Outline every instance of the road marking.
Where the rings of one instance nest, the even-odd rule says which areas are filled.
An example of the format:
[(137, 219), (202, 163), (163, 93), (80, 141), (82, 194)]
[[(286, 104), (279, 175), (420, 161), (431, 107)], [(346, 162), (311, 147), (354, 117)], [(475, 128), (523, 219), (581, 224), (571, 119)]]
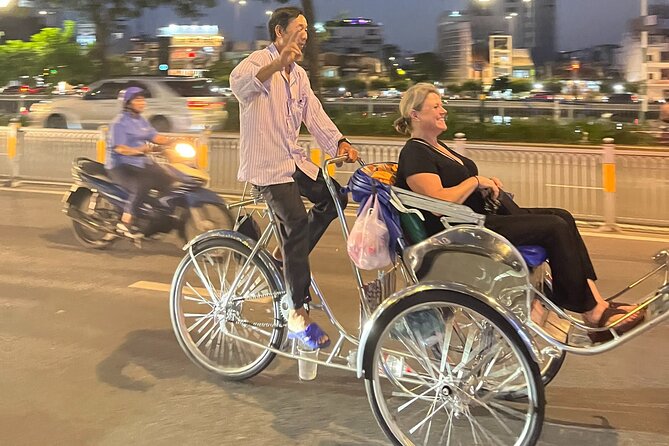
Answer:
[(604, 238), (625, 240), (654, 242), (667, 243), (669, 244), (669, 236), (665, 237), (654, 237), (620, 234), (608, 233), (596, 232), (580, 231), (582, 236), (589, 237), (595, 237)]
[[(171, 284), (149, 281), (139, 281), (129, 285), (128, 288), (143, 289), (141, 290), (154, 291), (163, 293), (169, 293), (171, 289)], [(208, 291), (204, 288), (200, 287), (193, 287), (194, 290), (202, 296), (207, 296), (209, 295)], [(194, 293), (189, 292), (185, 293), (189, 295), (194, 295)], [(188, 291), (187, 286), (182, 290)]]
[(133, 288), (161, 292), (169, 292), (171, 288), (171, 285), (157, 282), (147, 281), (138, 281), (128, 286), (129, 288)]
[(16, 188), (6, 187), (2, 186), (4, 187), (0, 187), (0, 190), (4, 191), (17, 192), (21, 192), (41, 194), (52, 195), (56, 195), (63, 196), (67, 190), (58, 191), (42, 190), (36, 189)]

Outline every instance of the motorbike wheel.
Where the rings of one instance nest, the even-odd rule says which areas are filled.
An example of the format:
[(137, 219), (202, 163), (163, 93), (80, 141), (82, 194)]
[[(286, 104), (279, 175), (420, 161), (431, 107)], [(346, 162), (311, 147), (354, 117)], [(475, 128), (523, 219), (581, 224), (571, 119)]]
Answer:
[(185, 222), (181, 235), (185, 243), (187, 243), (198, 235), (211, 230), (232, 230), (234, 226), (234, 218), (231, 212), (225, 205), (219, 204), (212, 204), (208, 203), (196, 208), (191, 208), (188, 216)]
[[(96, 249), (104, 249), (111, 245), (116, 239), (107, 240), (104, 237), (109, 233), (104, 230), (95, 229), (92, 227), (73, 220), (72, 222), (74, 235), (78, 242), (82, 244), (84, 247)], [(89, 193), (81, 197), (78, 203), (71, 204), (71, 206), (75, 206), (82, 214), (87, 214), (90, 206), (90, 201), (92, 197), (92, 193)]]

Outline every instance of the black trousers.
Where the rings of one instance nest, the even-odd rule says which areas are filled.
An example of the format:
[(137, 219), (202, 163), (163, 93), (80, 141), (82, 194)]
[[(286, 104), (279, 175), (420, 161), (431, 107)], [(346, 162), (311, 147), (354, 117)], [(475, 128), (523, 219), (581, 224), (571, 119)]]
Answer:
[[(288, 292), (295, 309), (301, 308), (308, 299), (311, 276), (308, 256), (325, 232), (330, 223), (338, 216), (333, 199), (328, 189), (321, 170), (315, 181), (302, 172), (297, 168), (293, 176), (294, 182), (258, 187), (268, 205), (276, 217), (281, 241), (281, 250), (283, 257), (283, 270)], [(344, 209), (347, 204), (347, 195), (339, 193), (339, 201)], [(314, 206), (307, 212), (301, 197), (307, 198)], [(337, 190), (341, 188), (335, 181)]]
[(140, 167), (124, 164), (115, 167), (109, 171), (109, 175), (113, 181), (128, 190), (130, 194), (123, 212), (130, 214), (137, 218), (140, 207), (147, 197), (151, 189), (157, 190), (162, 194), (167, 193), (170, 189), (174, 179), (165, 169), (154, 163), (149, 163), (144, 167)]
[(515, 246), (526, 245), (539, 245), (547, 250), (553, 277), (553, 300), (557, 305), (574, 312), (583, 313), (595, 307), (596, 302), (587, 283), (588, 278), (595, 281), (597, 277), (585, 244), (576, 226), (573, 216), (567, 210), (552, 208), (521, 208), (516, 215), (487, 215), (485, 226), (505, 237)]

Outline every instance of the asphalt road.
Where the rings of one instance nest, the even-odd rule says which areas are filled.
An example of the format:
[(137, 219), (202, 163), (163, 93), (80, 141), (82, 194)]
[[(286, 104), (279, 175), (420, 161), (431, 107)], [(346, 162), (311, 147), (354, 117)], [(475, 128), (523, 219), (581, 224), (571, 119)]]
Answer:
[[(371, 415), (362, 383), (348, 372), (320, 368), (317, 381), (299, 382), (295, 363), (281, 358), (259, 376), (243, 383), (227, 383), (205, 373), (189, 362), (178, 346), (170, 326), (167, 292), (129, 287), (143, 280), (167, 285), (182, 254), (174, 238), (146, 245), (142, 251), (123, 241), (107, 251), (89, 251), (77, 245), (66, 217), (61, 213), (59, 195), (0, 191), (0, 445), (238, 445), (359, 445), (388, 444)], [(541, 445), (669, 445), (669, 325), (663, 325), (612, 352), (594, 357), (569, 356), (560, 374), (547, 389), (547, 410)], [(649, 256), (669, 244), (666, 234), (628, 234), (618, 235), (585, 235), (598, 271), (602, 290), (612, 293), (650, 269)], [(314, 253), (311, 261), (319, 284), (347, 327), (355, 327), (356, 297), (341, 235), (334, 224)]]

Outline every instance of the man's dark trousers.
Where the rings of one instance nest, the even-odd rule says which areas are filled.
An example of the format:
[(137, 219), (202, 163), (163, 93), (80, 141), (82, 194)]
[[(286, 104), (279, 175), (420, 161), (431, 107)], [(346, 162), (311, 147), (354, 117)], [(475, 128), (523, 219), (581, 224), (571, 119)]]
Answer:
[[(283, 257), (284, 273), (287, 289), (295, 310), (301, 308), (308, 299), (311, 273), (308, 256), (320, 239), (329, 225), (337, 216), (336, 208), (321, 171), (315, 181), (296, 168), (293, 178), (294, 182), (258, 187), (263, 196), (276, 218), (282, 244), (281, 249)], [(307, 212), (301, 197), (306, 198), (315, 205)], [(345, 209), (347, 202), (347, 195), (339, 193), (339, 201)], [(341, 186), (335, 181), (336, 190), (340, 190)]]

